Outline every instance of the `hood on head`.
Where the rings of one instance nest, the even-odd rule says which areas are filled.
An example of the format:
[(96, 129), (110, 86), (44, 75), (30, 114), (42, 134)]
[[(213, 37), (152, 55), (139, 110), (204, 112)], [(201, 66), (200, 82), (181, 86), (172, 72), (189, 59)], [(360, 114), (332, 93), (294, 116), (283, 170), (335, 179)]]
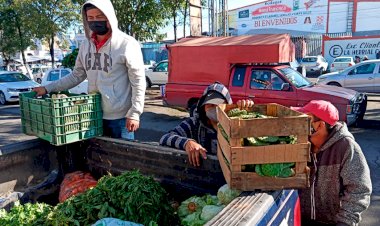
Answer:
[(323, 151), (327, 149), (341, 139), (347, 137), (354, 139), (353, 135), (349, 132), (347, 125), (343, 122), (337, 122), (332, 131), (325, 144), (324, 143), (320, 149), (320, 151)]
[(205, 119), (206, 115), (203, 107), (204, 103), (207, 98), (208, 94), (216, 92), (220, 94), (225, 100), (227, 104), (233, 104), (232, 99), (228, 90), (224, 85), (216, 82), (208, 86), (204, 91), (200, 99), (197, 104), (197, 112), (199, 116), (200, 120)]
[(88, 39), (91, 37), (92, 32), (89, 27), (87, 20), (86, 13), (83, 7), (87, 4), (91, 4), (98, 8), (98, 9), (102, 11), (107, 18), (110, 24), (113, 33), (114, 32), (118, 30), (118, 23), (115, 12), (114, 8), (110, 0), (87, 0), (82, 6), (82, 11), (81, 9), (82, 14), (83, 26), (84, 26), (85, 34)]

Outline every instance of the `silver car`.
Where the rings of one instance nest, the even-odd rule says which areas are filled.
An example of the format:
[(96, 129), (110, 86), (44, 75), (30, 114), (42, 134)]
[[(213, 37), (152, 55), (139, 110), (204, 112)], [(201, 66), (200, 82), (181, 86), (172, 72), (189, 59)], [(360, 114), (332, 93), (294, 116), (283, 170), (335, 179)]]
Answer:
[(347, 88), (362, 92), (380, 93), (380, 59), (376, 60), (369, 60), (361, 62), (355, 65), (345, 69), (343, 71), (330, 73), (323, 75), (319, 76), (317, 82), (318, 84), (322, 84), (333, 85)]
[(168, 79), (168, 60), (165, 60), (160, 62), (151, 70), (145, 71), (146, 77), (146, 84), (147, 88), (148, 88), (154, 85), (163, 85), (167, 83)]

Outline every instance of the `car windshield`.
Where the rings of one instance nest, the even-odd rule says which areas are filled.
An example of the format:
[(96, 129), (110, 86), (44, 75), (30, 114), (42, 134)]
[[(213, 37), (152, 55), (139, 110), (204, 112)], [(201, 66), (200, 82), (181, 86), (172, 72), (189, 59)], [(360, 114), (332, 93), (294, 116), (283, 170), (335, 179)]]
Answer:
[(317, 57), (306, 57), (302, 59), (302, 62), (316, 62), (317, 61)]
[(292, 84), (298, 88), (302, 87), (309, 86), (313, 85), (313, 83), (309, 81), (306, 77), (302, 76), (300, 73), (289, 67), (281, 69), (280, 70)]
[(26, 81), (31, 80), (28, 77), (20, 73), (12, 73), (8, 74), (0, 74), (0, 82), (13, 82)]
[(351, 58), (337, 58), (333, 61), (336, 62), (351, 62)]

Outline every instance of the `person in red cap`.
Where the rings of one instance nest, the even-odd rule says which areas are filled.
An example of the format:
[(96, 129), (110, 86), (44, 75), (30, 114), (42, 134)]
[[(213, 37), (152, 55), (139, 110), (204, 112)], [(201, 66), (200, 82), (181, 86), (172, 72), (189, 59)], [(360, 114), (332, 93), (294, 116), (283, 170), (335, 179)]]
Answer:
[(295, 110), (308, 114), (311, 118), (311, 134), (309, 139), (312, 145), (311, 153), (312, 157), (310, 172), (311, 187), (307, 189), (303, 189), (299, 191), (301, 201), (302, 225), (358, 225), (361, 220), (361, 214), (369, 207), (372, 188), (369, 168), (361, 149), (344, 122), (339, 122), (339, 113), (336, 107), (328, 101), (318, 100), (313, 100), (301, 108), (292, 108)]

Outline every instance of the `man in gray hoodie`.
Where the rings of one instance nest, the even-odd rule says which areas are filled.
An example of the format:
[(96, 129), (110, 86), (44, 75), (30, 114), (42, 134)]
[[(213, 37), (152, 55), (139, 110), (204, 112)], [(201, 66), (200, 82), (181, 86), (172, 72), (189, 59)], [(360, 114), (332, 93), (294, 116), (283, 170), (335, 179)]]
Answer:
[(88, 0), (82, 7), (82, 11), (83, 23), (87, 39), (81, 44), (75, 66), (72, 74), (61, 79), (44, 87), (39, 87), (34, 89), (38, 95), (43, 95), (47, 93), (66, 90), (76, 86), (87, 78), (88, 80), (88, 93), (99, 92), (102, 97), (103, 121), (104, 135), (116, 138), (121, 138), (134, 139), (134, 133), (139, 127), (139, 118), (143, 111), (146, 85), (144, 66), (142, 54), (139, 43), (132, 37), (124, 33), (118, 29), (118, 23), (114, 9), (110, 0)]
[(302, 216), (302, 225), (337, 225), (341, 226), (348, 225), (352, 226), (360, 224), (362, 212), (367, 209), (370, 203), (370, 197), (372, 190), (369, 167), (359, 145), (355, 141), (353, 135), (349, 132), (345, 123), (338, 122), (339, 114), (335, 106), (329, 102), (321, 100), (313, 100), (303, 107), (294, 109), (307, 114), (311, 117), (312, 133), (309, 140), (312, 144), (312, 159), (310, 179), (311, 181), (311, 187), (300, 191), (300, 195)]

